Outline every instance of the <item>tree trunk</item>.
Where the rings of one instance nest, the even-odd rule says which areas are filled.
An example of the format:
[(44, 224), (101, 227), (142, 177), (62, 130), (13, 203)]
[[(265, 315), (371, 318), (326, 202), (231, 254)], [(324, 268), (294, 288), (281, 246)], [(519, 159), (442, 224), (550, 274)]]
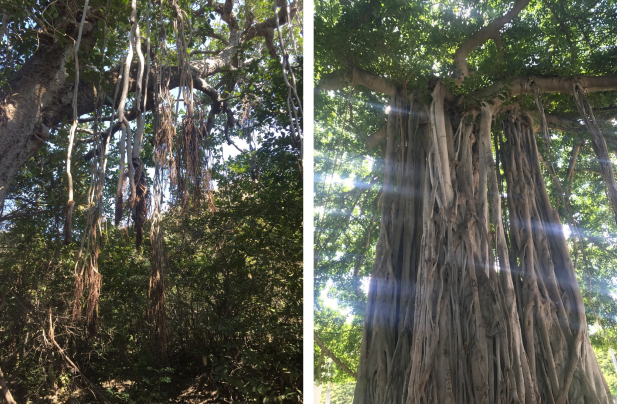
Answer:
[[(41, 44), (37, 52), (28, 59), (9, 83), (6, 89), (0, 91), (0, 212), (12, 181), (19, 170), (47, 140), (50, 128), (58, 124), (65, 117), (70, 119), (73, 115), (72, 100), (74, 84), (70, 83), (65, 66), (73, 51), (73, 41), (69, 39), (62, 44), (56, 41), (51, 45)], [(77, 110), (79, 115), (93, 111), (96, 95), (94, 86), (80, 86), (78, 93)], [(96, 40), (92, 34), (96, 28), (96, 22), (89, 21), (94, 17), (90, 16), (83, 24), (82, 38), (80, 51), (88, 52), (94, 47)], [(64, 33), (71, 37), (77, 37), (77, 27), (69, 26)]]
[[(550, 204), (538, 158), (533, 122), (514, 108), (500, 112), (507, 117), (500, 129), (491, 128), (494, 107), (485, 106), (461, 115), (451, 114), (444, 102), (442, 84), (438, 82), (430, 109), (413, 98), (398, 94), (392, 97), (387, 126), (387, 140), (380, 233), (369, 291), (354, 404), (375, 403), (612, 403), (610, 393), (598, 365), (589, 341), (583, 303), (559, 217)], [(501, 144), (499, 148), (507, 185), (508, 229), (504, 229), (495, 165), (492, 153), (492, 132)]]
[(16, 75), (10, 84), (10, 92), (0, 105), (0, 172), (0, 210), (1, 210), (11, 182), (21, 167), (48, 138), (50, 124), (44, 120), (44, 111), (49, 104), (62, 100), (66, 101), (67, 116), (70, 112), (71, 102), (66, 90), (67, 85), (64, 64), (72, 49), (68, 46), (64, 48), (57, 44), (35, 54)]

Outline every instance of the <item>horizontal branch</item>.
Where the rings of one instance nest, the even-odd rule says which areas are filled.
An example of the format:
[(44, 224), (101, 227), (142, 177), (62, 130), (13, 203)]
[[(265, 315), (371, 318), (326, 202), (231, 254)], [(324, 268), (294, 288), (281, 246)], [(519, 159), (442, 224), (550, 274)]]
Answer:
[(364, 70), (356, 68), (350, 68), (323, 75), (315, 89), (317, 91), (328, 91), (339, 90), (351, 86), (361, 85), (371, 90), (392, 96), (396, 93), (396, 86), (392, 84), (386, 79)]
[(40, 217), (41, 214), (49, 213), (53, 213), (53, 210), (35, 210), (37, 211), (17, 212), (9, 213), (9, 214), (2, 216), (0, 216), (0, 223), (7, 221), (10, 221), (19, 218), (27, 217), (28, 218), (36, 218)]
[(202, 50), (194, 50), (192, 51), (191, 51), (189, 56), (193, 56), (198, 54), (209, 55), (218, 55), (221, 51)]
[[(193, 80), (193, 88), (202, 92), (207, 95), (216, 106), (217, 113), (223, 112), (221, 109), (222, 104), (226, 101), (215, 88), (209, 85), (205, 79), (201, 77), (201, 72), (192, 65), (193, 69), (190, 70)], [(177, 66), (173, 66), (165, 70), (166, 74), (162, 78), (162, 82), (168, 82), (170, 90), (176, 88), (180, 85), (180, 78)], [(151, 111), (155, 106), (154, 88), (156, 81), (155, 72), (151, 71), (151, 75), (148, 88), (146, 90), (148, 93), (147, 103), (143, 112)], [(106, 141), (108, 137), (112, 136), (121, 129), (121, 124), (117, 121), (112, 127), (100, 132), (101, 141)], [(136, 109), (132, 109), (125, 115), (125, 119), (130, 122), (136, 119), (138, 115)], [(93, 148), (82, 157), (86, 161), (90, 160), (99, 153), (96, 148)], [(131, 91), (134, 91), (136, 81), (132, 80), (130, 84)], [(103, 121), (109, 121), (111, 117), (107, 117), (100, 120)], [(91, 139), (87, 139), (80, 142), (83, 143), (87, 142)], [(111, 106), (110, 101), (105, 104)], [(117, 108), (118, 99), (114, 108)], [(90, 119), (84, 119), (84, 121), (90, 121)], [(118, 118), (116, 113), (114, 119)], [(93, 110), (87, 112), (85, 113), (93, 112)]]
[[(256, 37), (264, 37), (267, 46), (273, 48), (272, 40), (274, 27), (276, 26), (276, 18), (272, 17), (262, 22), (253, 25), (240, 35), (233, 36), (228, 41), (221, 37), (225, 47), (212, 56), (190, 62), (190, 70), (194, 83), (194, 88), (205, 93), (213, 99), (217, 98), (218, 92), (206, 83), (207, 78), (227, 70), (232, 71), (238, 70), (238, 52), (244, 43)], [(98, 94), (94, 83), (81, 85), (78, 94), (78, 112), (79, 116), (93, 112)], [(66, 116), (72, 116), (72, 106), (61, 102), (47, 107), (44, 112), (43, 122), (49, 127), (56, 126)], [(295, 0), (289, 7), (289, 14), (286, 7), (282, 8), (278, 15), (281, 25), (287, 24), (299, 11), (299, 6)], [(180, 72), (176, 65), (162, 70), (167, 75), (163, 80), (169, 79), (169, 89), (175, 88), (180, 85)], [(119, 66), (105, 73), (107, 77), (105, 85), (108, 88), (114, 88), (121, 71)], [(225, 4), (219, 3), (211, 3), (218, 11), (226, 15), (233, 20), (232, 1), (226, 0)], [(129, 86), (129, 92), (134, 92), (136, 85), (135, 78), (137, 74), (137, 63), (133, 63), (130, 70), (131, 78)], [(150, 70), (149, 85), (147, 91), (153, 94), (156, 83), (156, 68)], [(147, 99), (152, 101), (153, 97), (149, 94)], [(203, 54), (209, 51), (195, 51)]]
[(458, 104), (462, 104), (468, 99), (492, 99), (501, 103), (500, 97), (507, 95), (511, 97), (526, 94), (531, 96), (534, 92), (534, 86), (539, 87), (540, 93), (553, 93), (572, 94), (573, 84), (578, 81), (586, 93), (617, 90), (617, 75), (593, 76), (584, 76), (579, 76), (558, 77), (552, 76), (523, 76), (497, 82), (483, 89), (481, 89), (459, 98)]

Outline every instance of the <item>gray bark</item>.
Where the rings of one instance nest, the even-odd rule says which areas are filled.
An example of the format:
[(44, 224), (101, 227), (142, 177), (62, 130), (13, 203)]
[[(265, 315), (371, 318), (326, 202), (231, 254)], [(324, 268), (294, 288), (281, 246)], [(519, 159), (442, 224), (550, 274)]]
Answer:
[(0, 210), (1, 210), (10, 185), (15, 175), (21, 167), (47, 139), (49, 134), (49, 128), (59, 121), (56, 114), (61, 105), (65, 104), (65, 115), (69, 116), (71, 109), (70, 85), (66, 81), (67, 76), (64, 66), (65, 61), (72, 51), (70, 47), (62, 47), (57, 43), (36, 53), (15, 76), (10, 83), (11, 93), (7, 95), (0, 105)]

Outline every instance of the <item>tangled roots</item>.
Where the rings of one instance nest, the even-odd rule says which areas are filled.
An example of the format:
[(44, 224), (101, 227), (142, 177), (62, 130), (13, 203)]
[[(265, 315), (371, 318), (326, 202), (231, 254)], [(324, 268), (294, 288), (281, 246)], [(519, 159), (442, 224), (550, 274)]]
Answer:
[(75, 285), (72, 314), (72, 321), (74, 321), (81, 318), (81, 299), (83, 295), (83, 290), (84, 286), (82, 273), (75, 271)]
[(89, 288), (89, 293), (87, 301), (87, 315), (86, 317), (88, 329), (90, 336), (93, 336), (96, 332), (98, 321), (98, 308), (101, 288), (102, 278), (97, 269), (90, 265), (87, 275), (87, 280)]
[(161, 362), (165, 363), (166, 341), (167, 334), (166, 331), (165, 294), (164, 277), (162, 265), (162, 256), (155, 256), (162, 253), (161, 249), (153, 248), (153, 265), (150, 277), (150, 288), (149, 292), (150, 302), (150, 314), (153, 318), (155, 338), (159, 347), (161, 358)]

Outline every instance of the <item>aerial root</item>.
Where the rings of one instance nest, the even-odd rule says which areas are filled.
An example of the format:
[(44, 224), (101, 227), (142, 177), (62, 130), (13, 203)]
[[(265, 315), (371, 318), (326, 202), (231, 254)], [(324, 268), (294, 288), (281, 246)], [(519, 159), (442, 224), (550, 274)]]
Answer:
[(97, 269), (90, 265), (87, 275), (87, 280), (89, 289), (89, 293), (87, 301), (87, 312), (86, 319), (89, 333), (92, 337), (96, 332), (98, 321), (98, 309), (102, 280), (101, 276)]
[(143, 225), (147, 217), (150, 199), (150, 195), (143, 163), (140, 158), (134, 158), (133, 162), (136, 181), (136, 190), (135, 201), (133, 211), (133, 219), (136, 236), (136, 248), (139, 252), (143, 239)]
[(68, 203), (67, 205), (66, 214), (66, 220), (64, 230), (65, 242), (64, 240), (65, 245), (66, 245), (70, 244), (72, 235), (72, 219), (75, 206), (75, 202), (71, 199)]

